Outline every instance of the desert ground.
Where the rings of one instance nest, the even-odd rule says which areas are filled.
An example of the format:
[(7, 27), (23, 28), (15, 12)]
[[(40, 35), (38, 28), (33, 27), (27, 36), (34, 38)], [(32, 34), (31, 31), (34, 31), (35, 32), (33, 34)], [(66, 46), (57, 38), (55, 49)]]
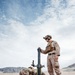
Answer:
[[(75, 71), (71, 71), (69, 72), (65, 71), (61, 71), (62, 74), (60, 75), (75, 75)], [(49, 75), (48, 72), (45, 72), (46, 75)]]
[[(65, 72), (67, 71), (62, 71), (62, 74), (60, 75), (75, 75), (75, 71)], [(19, 73), (0, 73), (0, 75), (19, 75)], [(49, 75), (48, 72), (45, 72), (46, 75)]]

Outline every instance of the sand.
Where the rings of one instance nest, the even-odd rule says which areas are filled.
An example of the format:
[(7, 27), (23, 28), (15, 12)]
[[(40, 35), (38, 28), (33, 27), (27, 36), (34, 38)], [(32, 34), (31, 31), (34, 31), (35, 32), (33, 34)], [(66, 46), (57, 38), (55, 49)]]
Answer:
[[(75, 75), (75, 71), (69, 71), (71, 72), (65, 71), (61, 71), (62, 74), (60, 75)], [(46, 75), (49, 75), (48, 72), (45, 72)]]
[(19, 75), (19, 73), (0, 73), (0, 75)]
[[(67, 71), (62, 71), (62, 74), (60, 75), (75, 75), (75, 71), (65, 72)], [(0, 75), (19, 75), (19, 73), (0, 73)], [(48, 72), (45, 72), (46, 75), (49, 75)]]

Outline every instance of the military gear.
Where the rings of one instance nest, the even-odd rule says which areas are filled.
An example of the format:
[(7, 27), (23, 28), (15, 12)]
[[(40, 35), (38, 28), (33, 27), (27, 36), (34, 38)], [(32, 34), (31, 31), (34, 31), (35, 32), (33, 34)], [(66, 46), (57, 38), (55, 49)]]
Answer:
[[(59, 69), (60, 67), (59, 67), (59, 63), (58, 60), (56, 60), (56, 54), (49, 55), (47, 56), (47, 68), (48, 68), (48, 71), (50, 75), (54, 75), (54, 70), (55, 70), (56, 73), (56, 75), (60, 75), (61, 74), (60, 69)], [(55, 69), (53, 70), (53, 69)]]
[(47, 54), (48, 52), (48, 54), (52, 52), (53, 54), (53, 52), (57, 54), (56, 55), (60, 56), (60, 48), (57, 42), (52, 40), (53, 41), (48, 42), (48, 43), (45, 50), (43, 50), (40, 48), (42, 53), (45, 54)]
[(22, 69), (19, 74), (20, 75), (29, 75), (29, 72), (27, 68), (23, 69)]
[[(39, 75), (37, 73), (37, 69), (35, 69), (32, 67), (27, 67), (29, 68), (22, 69), (19, 74), (20, 75)], [(43, 72), (41, 72), (41, 75), (45, 75), (45, 73)]]
[(51, 35), (46, 35), (46, 36), (42, 38), (44, 39), (50, 39), (48, 40), (52, 39), (52, 36)]
[(49, 41), (47, 45), (45, 50), (42, 50), (41, 48), (41, 53), (46, 54), (48, 53), (47, 60), (47, 65), (48, 71), (50, 75), (54, 75), (54, 69), (56, 73), (56, 75), (60, 75), (61, 73), (59, 67), (60, 69), (59, 64), (57, 59), (56, 61), (56, 57), (59, 56), (60, 56), (60, 48), (57, 42), (52, 40), (50, 41)]
[(40, 52), (41, 48), (40, 47), (37, 49), (38, 53), (38, 64), (36, 65), (34, 64), (34, 60), (32, 61), (32, 65), (33, 67), (37, 67), (37, 75), (41, 75), (41, 68), (45, 67), (43, 66), (45, 65), (41, 65), (41, 58), (40, 60), (41, 56)]

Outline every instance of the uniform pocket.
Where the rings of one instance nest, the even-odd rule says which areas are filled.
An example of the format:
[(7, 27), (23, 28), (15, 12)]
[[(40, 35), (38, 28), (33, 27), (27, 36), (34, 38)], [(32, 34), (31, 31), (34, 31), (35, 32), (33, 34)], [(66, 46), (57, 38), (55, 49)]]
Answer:
[(59, 63), (57, 62), (55, 62), (55, 68), (59, 68)]
[(54, 55), (54, 61), (57, 62), (58, 62), (58, 56), (56, 55)]

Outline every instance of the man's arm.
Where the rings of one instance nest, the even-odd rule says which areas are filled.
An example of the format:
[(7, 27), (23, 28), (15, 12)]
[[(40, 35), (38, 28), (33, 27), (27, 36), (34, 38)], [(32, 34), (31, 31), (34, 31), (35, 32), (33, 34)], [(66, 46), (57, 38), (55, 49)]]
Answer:
[(45, 50), (44, 50), (40, 48), (40, 52), (44, 54), (48, 54), (46, 53), (50, 52), (50, 46), (47, 46)]

